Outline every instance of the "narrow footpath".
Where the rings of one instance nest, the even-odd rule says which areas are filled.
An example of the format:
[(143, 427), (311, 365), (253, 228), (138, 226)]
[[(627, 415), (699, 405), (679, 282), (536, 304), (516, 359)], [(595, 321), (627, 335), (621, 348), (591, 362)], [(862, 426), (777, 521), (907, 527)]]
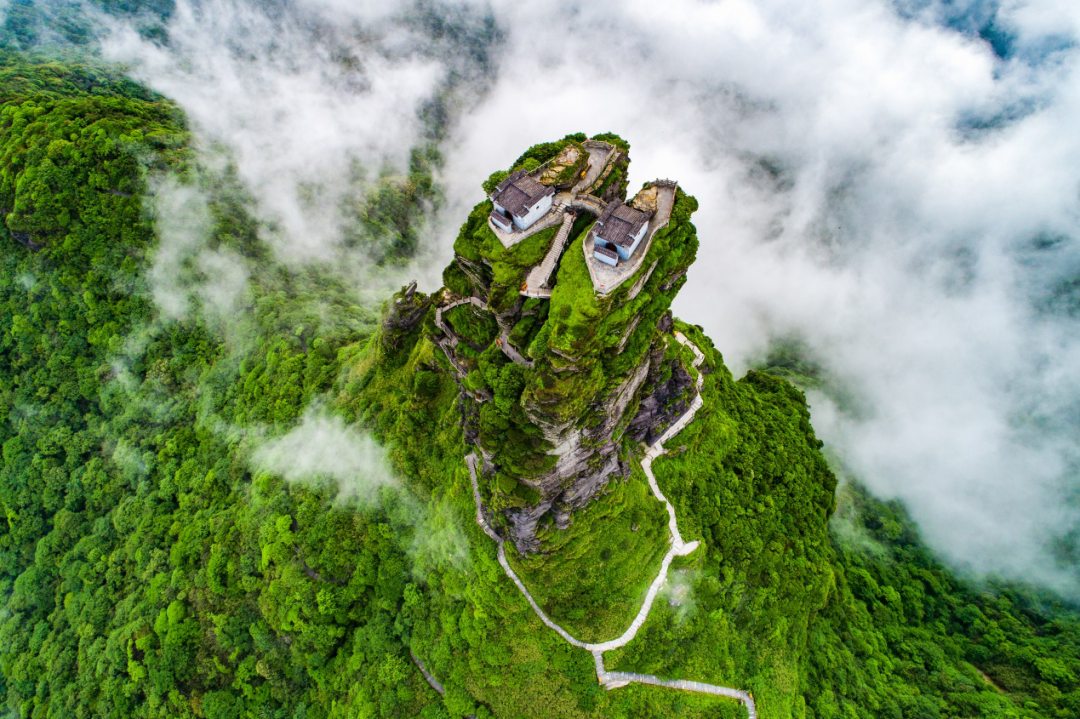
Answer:
[(677, 434), (689, 424), (703, 404), (701, 392), (704, 378), (699, 369), (705, 355), (681, 332), (674, 332), (675, 339), (694, 352), (693, 366), (700, 371), (696, 383), (697, 395), (686, 413), (647, 450), (641, 464), (654, 496), (664, 504), (669, 516), (669, 526), (671, 546), (665, 556), (658, 574), (650, 586), (642, 606), (629, 628), (619, 638), (599, 643), (586, 643), (574, 637), (545, 614), (507, 561), (503, 540), (493, 529), (485, 516), (477, 479), (477, 455), (471, 452), (465, 459), (471, 481), (476, 511), (476, 521), (486, 535), (496, 542), (498, 562), (526, 599), (543, 624), (557, 633), (567, 642), (592, 653), (599, 682), (610, 690), (632, 683), (639, 683), (733, 698), (743, 703), (747, 708), (750, 719), (757, 719), (756, 708), (752, 695), (744, 690), (684, 680), (666, 680), (650, 675), (622, 672), (608, 672), (604, 666), (603, 653), (624, 646), (633, 640), (646, 619), (660, 590), (666, 582), (669, 567), (675, 557), (688, 555), (697, 549), (700, 543), (696, 541), (685, 543), (679, 532), (674, 508), (660, 490), (651, 468), (654, 459), (666, 453), (663, 444)]
[(410, 650), (410, 657), (430, 686), (440, 695), (445, 695), (445, 688), (437, 679), (428, 672), (418, 657)]
[(471, 304), (483, 310), (487, 309), (485, 304), (481, 299), (471, 296), (450, 303), (444, 306), (436, 306), (435, 324), (449, 339), (451, 343), (455, 346), (459, 343), (459, 339), (456, 333), (452, 332), (443, 320), (443, 313), (453, 309), (464, 304)]
[[(455, 359), (452, 350), (460, 343), (460, 339), (443, 320), (443, 312), (467, 303), (482, 309), (486, 309), (485, 303), (477, 297), (467, 297), (436, 308), (435, 319), (435, 324), (445, 337), (434, 340), (443, 351), (451, 367), (460, 390), (465, 393), (464, 383), (467, 373), (463, 363)], [(493, 395), (488, 389), (478, 389), (471, 394), (480, 403), (488, 402), (493, 400)]]
[(497, 345), (506, 356), (512, 361), (517, 364), (530, 368), (534, 367), (534, 362), (524, 357), (520, 353), (512, 344), (509, 337), (509, 333), (503, 330), (499, 336)]

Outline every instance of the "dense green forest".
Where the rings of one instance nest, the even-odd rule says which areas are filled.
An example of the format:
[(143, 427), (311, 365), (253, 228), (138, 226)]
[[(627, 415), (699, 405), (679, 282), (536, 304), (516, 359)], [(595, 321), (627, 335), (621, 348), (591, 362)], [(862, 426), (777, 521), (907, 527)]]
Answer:
[[(364, 306), (331, 267), (283, 268), (263, 242), (251, 202), (229, 171), (212, 172), (199, 165), (181, 112), (169, 101), (96, 64), (45, 61), (6, 51), (0, 55), (0, 484), (0, 591), (0, 703), (18, 717), (204, 717), (211, 719), (358, 717), (738, 717), (745, 711), (733, 702), (641, 685), (606, 692), (597, 685), (592, 658), (544, 629), (496, 561), (494, 546), (474, 523), (456, 386), (431, 340), (431, 310), (417, 327), (399, 330), (380, 307)], [(608, 657), (609, 667), (746, 687), (755, 691), (761, 717), (1074, 717), (1080, 715), (1080, 627), (1075, 608), (1029, 588), (966, 583), (933, 558), (900, 506), (875, 500), (850, 480), (837, 488), (809, 422), (805, 399), (793, 385), (765, 371), (735, 380), (699, 327), (680, 326), (706, 353), (704, 409), (654, 470), (690, 537), (706, 546), (674, 567), (691, 598), (677, 607), (661, 600), (638, 639)], [(211, 221), (206, 246), (241, 262), (248, 276), (240, 310), (227, 326), (200, 308), (199, 268), (188, 266), (191, 312), (169, 320), (154, 305), (151, 272), (160, 245), (155, 212), (163, 188), (179, 186), (206, 197)], [(315, 425), (348, 440), (369, 432), (379, 440), (395, 479), (346, 496), (328, 471), (296, 482), (260, 452), (276, 439)], [(435, 198), (435, 151), (419, 148), (405, 182), (382, 183), (361, 210), (352, 246), (385, 266), (415, 253), (421, 204)], [(624, 525), (652, 522), (638, 472), (575, 523), (563, 542), (585, 556), (631, 536)], [(630, 567), (582, 585), (551, 587), (563, 602), (582, 600), (583, 619), (603, 608), (604, 585), (635, 576)], [(433, 692), (413, 663), (413, 654), (446, 686), (445, 697)]]

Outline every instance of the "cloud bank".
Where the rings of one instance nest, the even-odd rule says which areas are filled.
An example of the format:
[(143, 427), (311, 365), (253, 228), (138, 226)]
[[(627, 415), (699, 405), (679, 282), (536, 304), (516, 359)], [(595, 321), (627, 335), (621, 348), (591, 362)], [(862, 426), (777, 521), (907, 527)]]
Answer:
[[(577, 131), (617, 131), (633, 144), (632, 188), (654, 177), (674, 177), (702, 203), (696, 218), (702, 250), (675, 308), (682, 318), (703, 325), (737, 373), (759, 361), (776, 341), (797, 339), (849, 399), (841, 405), (821, 394), (811, 396), (815, 425), (843, 467), (883, 496), (904, 499), (934, 548), (957, 567), (1038, 582), (1080, 595), (1075, 546), (1080, 527), (1077, 499), (1080, 425), (1080, 246), (1080, 135), (1074, 127), (1080, 112), (1080, 10), (1071, 1), (935, 2), (928, 0), (828, 0), (800, 6), (782, 0), (537, 2), (361, 3), (309, 0), (284, 4), (180, 0), (165, 48), (120, 27), (106, 45), (108, 57), (130, 62), (134, 76), (177, 100), (189, 112), (200, 138), (229, 148), (242, 180), (251, 188), (280, 256), (298, 261), (335, 256), (341, 239), (335, 201), (354, 175), (402, 165), (424, 131), (418, 118), (426, 102), (459, 81), (449, 98), (442, 181), (448, 198), (431, 245), (436, 272), (450, 257), (453, 237), (488, 173), (513, 161), (524, 146)], [(443, 21), (471, 33), (439, 31)]]

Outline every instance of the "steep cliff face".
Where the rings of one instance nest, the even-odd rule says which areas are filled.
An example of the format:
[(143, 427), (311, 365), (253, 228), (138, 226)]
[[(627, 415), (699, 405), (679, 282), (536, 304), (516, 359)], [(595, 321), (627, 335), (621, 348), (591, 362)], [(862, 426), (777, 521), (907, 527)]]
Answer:
[[(506, 529), (521, 551), (540, 551), (536, 531), (543, 521), (567, 527), (573, 510), (583, 507), (614, 478), (629, 474), (629, 462), (643, 440), (652, 440), (684, 410), (689, 377), (669, 345), (670, 303), (681, 287), (697, 249), (696, 231), (689, 218), (698, 205), (692, 197), (669, 187), (670, 219), (652, 224), (615, 290), (598, 291), (588, 264), (586, 242), (597, 217), (589, 208), (598, 197), (623, 202), (628, 159), (625, 142), (606, 136), (616, 148), (591, 190), (591, 197), (561, 198), (575, 218), (557, 269), (546, 284), (551, 296), (527, 297), (521, 293), (531, 270), (542, 261), (556, 240), (559, 222), (508, 246), (489, 228), (490, 200), (477, 204), (455, 242), (455, 259), (444, 273), (445, 287), (434, 295), (438, 313), (431, 337), (443, 349), (464, 390), (461, 402), (476, 405), (475, 424), (465, 428), (483, 456), (489, 507), (504, 518)], [(656, 202), (657, 188), (648, 184), (634, 201), (641, 207)], [(544, 144), (553, 157), (562, 149), (559, 143)], [(534, 150), (524, 156), (543, 163)]]

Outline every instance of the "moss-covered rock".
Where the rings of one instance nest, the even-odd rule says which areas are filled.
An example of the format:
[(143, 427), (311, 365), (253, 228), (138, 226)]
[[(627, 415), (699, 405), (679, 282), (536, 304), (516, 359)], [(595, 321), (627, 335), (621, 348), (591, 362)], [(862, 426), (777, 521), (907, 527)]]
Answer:
[[(463, 401), (479, 403), (475, 439), (485, 463), (492, 507), (500, 511), (520, 551), (538, 551), (537, 527), (542, 517), (552, 513), (555, 527), (568, 527), (572, 512), (587, 505), (614, 478), (628, 475), (637, 444), (626, 436), (626, 429), (645, 402), (645, 415), (635, 422), (635, 438), (652, 437), (679, 415), (666, 406), (686, 408), (685, 399), (666, 382), (679, 358), (667, 350), (665, 317), (699, 245), (690, 216), (698, 206), (694, 198), (676, 190), (669, 222), (637, 251), (646, 253), (632, 275), (610, 294), (597, 294), (582, 247), (597, 217), (581, 210), (571, 227), (571, 238), (550, 281), (554, 284), (549, 299), (524, 298), (520, 293), (530, 270), (544, 259), (559, 228), (542, 229), (507, 247), (487, 224), (492, 205), (485, 199), (470, 213), (455, 242), (455, 259), (444, 273), (444, 297), (478, 297), (493, 314), (500, 330), (486, 332), (490, 344), (483, 349), (471, 333), (468, 343), (442, 344), (470, 395)], [(587, 171), (588, 152), (584, 136), (569, 136), (560, 141), (536, 145), (521, 156), (510, 169), (525, 169), (542, 181), (567, 188)], [(606, 200), (624, 201), (629, 145), (613, 134), (596, 137), (615, 148), (593, 187)], [(507, 486), (530, 488), (531, 492), (505, 491)], [(506, 173), (498, 172), (490, 179), (497, 182)]]

